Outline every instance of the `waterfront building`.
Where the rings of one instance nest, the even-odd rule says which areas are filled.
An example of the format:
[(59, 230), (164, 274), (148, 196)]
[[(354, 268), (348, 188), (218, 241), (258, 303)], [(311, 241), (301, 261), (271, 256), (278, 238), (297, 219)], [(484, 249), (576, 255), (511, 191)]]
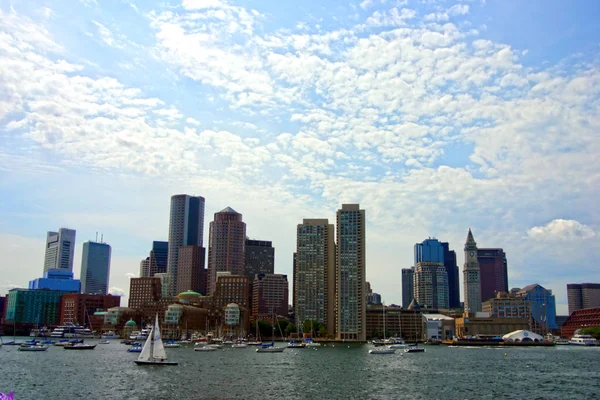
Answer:
[(448, 309), (448, 279), (446, 270), (442, 262), (429, 262), (423, 261), (416, 264), (414, 275), (414, 292), (416, 301), (423, 307), (429, 309)]
[(235, 303), (248, 310), (249, 300), (249, 278), (245, 275), (233, 275), (227, 272), (221, 272), (217, 277), (214, 295), (214, 307), (221, 315), (225, 307), (230, 303)]
[(169, 297), (169, 274), (167, 273), (156, 273), (155, 275), (154, 273), (154, 278), (158, 278), (160, 280), (161, 288), (161, 297)]
[(464, 312), (467, 314), (474, 314), (481, 311), (481, 290), (480, 271), (479, 264), (477, 260), (477, 246), (472, 233), (471, 229), (469, 229), (464, 249), (465, 253), (465, 262), (463, 272), (464, 294)]
[(480, 269), (481, 295), (481, 300), (484, 301), (495, 297), (498, 292), (508, 292), (508, 286), (507, 263), (506, 255), (502, 248), (477, 248), (477, 259)]
[[(77, 293), (75, 294), (66, 294), (61, 297), (59, 312), (59, 321), (60, 325), (69, 324), (81, 325), (89, 328), (92, 317), (97, 311), (103, 311), (113, 307), (120, 307), (120, 296), (97, 294), (87, 294)], [(104, 322), (104, 316), (102, 316), (102, 321), (99, 325), (101, 327)]]
[(6, 303), (6, 296), (0, 296), (0, 332), (2, 327), (4, 319)]
[(81, 271), (81, 287), (83, 293), (104, 294), (108, 294), (111, 256), (111, 246), (105, 243), (88, 241), (83, 244)]
[(426, 341), (429, 340), (445, 340), (453, 338), (455, 329), (454, 318), (444, 315), (435, 313), (429, 314), (422, 314), (423, 322), (423, 336), (422, 340)]
[(287, 317), (288, 309), (289, 283), (288, 285), (287, 275), (277, 274), (268, 274), (260, 273), (255, 275), (254, 282), (252, 286), (253, 290), (252, 313), (253, 318), (258, 319), (265, 319), (264, 316), (271, 316), (275, 315)]
[(571, 315), (574, 311), (591, 308), (596, 308), (600, 307), (600, 283), (583, 283), (581, 284), (567, 284), (568, 310)]
[(217, 276), (217, 272), (229, 272), (233, 275), (240, 275), (244, 274), (246, 229), (246, 224), (243, 222), (242, 215), (234, 210), (230, 207), (227, 207), (214, 215), (214, 220), (210, 223), (209, 234), (209, 260), (208, 264), (209, 284), (209, 294), (213, 294), (216, 290)]
[[(165, 335), (178, 338), (184, 336), (190, 338), (190, 333), (198, 331), (201, 332), (206, 332), (212, 321), (210, 309), (185, 304), (173, 303), (168, 306), (165, 315), (165, 325), (161, 331), (164, 329)], [(213, 322), (213, 327), (215, 326)]]
[(449, 308), (461, 308), (460, 295), (459, 270), (457, 263), (456, 252), (449, 249), (449, 242), (443, 242), (441, 243), (444, 253), (444, 266), (446, 270), (448, 278), (448, 298)]
[(349, 340), (366, 341), (366, 302), (365, 289), (366, 269), (365, 262), (366, 256), (365, 235), (366, 229), (365, 210), (360, 209), (359, 204), (343, 204), (336, 214), (337, 235), (336, 258), (336, 280), (335, 284), (336, 292), (336, 337), (340, 340)]
[(72, 293), (77, 293), (81, 291), (81, 284), (80, 280), (73, 279), (73, 273), (66, 269), (52, 269), (45, 272), (42, 278), (35, 279), (29, 282), (28, 288), (34, 290), (38, 289), (59, 290)]
[[(421, 312), (418, 310), (409, 310), (396, 306), (370, 305), (366, 305), (366, 340), (381, 338), (383, 337), (384, 322), (384, 314), (385, 316), (385, 337), (402, 337), (408, 342), (414, 342), (422, 339), (423, 335), (423, 326)], [(385, 307), (385, 313), (382, 308)]]
[(29, 330), (37, 326), (53, 326), (58, 324), (59, 320), (59, 308), (61, 296), (72, 293), (72, 292), (60, 290), (36, 289), (22, 289), (16, 288), (9, 291), (7, 298), (7, 304), (5, 318), (5, 323), (10, 325), (14, 324), (21, 333), (28, 334)]
[(130, 278), (130, 287), (128, 303), (128, 307), (134, 309), (141, 309), (144, 304), (155, 302), (161, 299), (162, 295), (162, 290), (161, 279), (157, 277), (153, 277), (149, 278)]
[(168, 247), (168, 242), (160, 241), (153, 241), (152, 249), (150, 252), (148, 257), (140, 262), (140, 277), (153, 277), (157, 273), (167, 273)]
[(253, 282), (256, 274), (274, 274), (274, 258), (275, 250), (272, 246), (272, 241), (245, 239), (245, 261), (244, 272), (249, 278), (251, 282)]
[(579, 310), (575, 310), (561, 326), (561, 337), (570, 338), (573, 336), (576, 330), (586, 328), (600, 326), (600, 307), (596, 308), (590, 308)]
[(73, 264), (75, 244), (76, 232), (75, 230), (64, 228), (60, 228), (58, 232), (48, 231), (47, 236), (44, 263), (44, 268), (43, 272), (53, 269), (61, 269), (73, 272)]
[(482, 311), (495, 318), (531, 318), (531, 311), (530, 302), (521, 297), (516, 296), (512, 293), (500, 292), (493, 298), (489, 299), (482, 304)]
[(460, 338), (479, 335), (486, 336), (500, 336), (519, 330), (529, 330), (530, 326), (530, 320), (527, 318), (498, 318), (478, 316), (466, 316), (466, 315), (455, 319), (455, 326), (456, 336)]
[(402, 307), (407, 309), (414, 298), (414, 274), (415, 268), (411, 267), (409, 268), (403, 268), (401, 272), (402, 274)]
[(207, 279), (205, 267), (205, 248), (200, 246), (191, 245), (189, 246), (182, 246), (179, 248), (177, 281), (177, 292), (180, 293), (189, 290), (195, 291), (205, 295), (207, 294), (206, 289), (206, 283)]
[(553, 295), (551, 290), (548, 290), (536, 283), (527, 286), (515, 292), (516, 296), (530, 302), (532, 321), (534, 325), (529, 329), (545, 335), (553, 329), (557, 329), (556, 318), (555, 296)]
[(203, 235), (204, 221), (205, 199), (200, 196), (191, 196), (184, 194), (179, 194), (171, 197), (167, 267), (167, 272), (169, 276), (168, 283), (168, 294), (174, 297), (177, 293), (177, 271), (178, 265), (179, 247), (188, 245), (203, 246)]
[(294, 262), (295, 272), (294, 312), (297, 326), (301, 326), (306, 320), (315, 321), (326, 326), (329, 335), (335, 335), (335, 257), (334, 226), (326, 219), (304, 219), (302, 223), (297, 225), (296, 248)]

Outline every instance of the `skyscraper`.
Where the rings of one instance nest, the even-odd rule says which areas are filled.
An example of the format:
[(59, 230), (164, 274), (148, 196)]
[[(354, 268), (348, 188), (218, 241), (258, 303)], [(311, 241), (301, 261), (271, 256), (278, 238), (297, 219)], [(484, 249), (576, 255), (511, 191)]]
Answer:
[(500, 248), (479, 248), (477, 251), (477, 260), (480, 266), (481, 298), (482, 302), (494, 297), (500, 292), (508, 292), (507, 262), (505, 252)]
[(204, 267), (205, 265), (205, 248), (201, 246), (190, 245), (188, 246), (180, 246), (178, 258), (178, 272), (177, 293), (185, 292), (191, 290), (206, 295), (206, 271)]
[(578, 310), (600, 307), (600, 283), (583, 283), (581, 284), (567, 284), (568, 309), (569, 315)]
[(47, 238), (44, 263), (44, 273), (51, 269), (66, 269), (72, 272), (73, 270), (73, 263), (75, 243), (76, 231), (71, 229), (64, 228), (60, 228), (58, 232), (47, 231)]
[(203, 236), (204, 216), (205, 198), (198, 196), (196, 197), (183, 194), (171, 196), (171, 202), (169, 232), (167, 270), (168, 276), (169, 294), (174, 297), (177, 293), (177, 273), (179, 249), (180, 246), (194, 245), (199, 246), (203, 246)]
[(341, 340), (355, 340), (362, 341), (366, 340), (366, 307), (365, 284), (366, 273), (365, 260), (366, 253), (365, 242), (365, 211), (360, 209), (359, 204), (343, 204), (336, 214), (337, 231), (336, 262), (336, 337)]
[(402, 307), (406, 309), (412, 301), (414, 297), (414, 274), (415, 268), (411, 267), (402, 269)]
[(457, 263), (456, 252), (449, 249), (449, 242), (441, 242), (444, 252), (444, 266), (447, 272), (448, 280), (449, 308), (460, 308), (460, 294), (459, 273), (459, 269)]
[(246, 233), (246, 225), (242, 219), (242, 215), (229, 207), (227, 207), (214, 215), (214, 221), (210, 222), (209, 235), (209, 261), (208, 266), (210, 295), (216, 290), (217, 272), (229, 272), (234, 275), (244, 275), (245, 252), (244, 252)]
[(446, 270), (442, 262), (431, 262), (423, 261), (417, 263), (414, 273), (414, 297), (421, 306), (431, 309), (448, 309), (448, 280)]
[(325, 219), (304, 219), (302, 224), (297, 224), (297, 242), (294, 263), (295, 276), (294, 285), (294, 306), (296, 323), (299, 327), (307, 320), (316, 321), (326, 325), (328, 333), (333, 335), (335, 331), (335, 259), (334, 226)]
[(260, 273), (267, 274), (274, 274), (274, 256), (275, 250), (272, 246), (272, 242), (270, 241), (245, 239), (245, 273), (253, 283), (255, 275)]
[(105, 243), (88, 241), (83, 244), (81, 271), (81, 281), (82, 293), (95, 294), (102, 294), (106, 295), (108, 293), (111, 255), (111, 246)]
[(464, 249), (465, 253), (465, 262), (463, 271), (464, 293), (464, 312), (470, 314), (482, 311), (480, 271), (479, 264), (477, 260), (477, 246), (470, 228), (469, 230)]
[(140, 264), (140, 277), (151, 277), (158, 273), (163, 273), (167, 272), (168, 248), (168, 242), (160, 241), (153, 241), (153, 245), (149, 255), (146, 259), (142, 260)]
[(277, 274), (268, 274), (260, 273), (255, 275), (255, 279), (252, 286), (253, 288), (252, 314), (255, 319), (260, 316), (264, 317), (273, 318), (273, 315), (287, 317), (288, 313), (289, 283), (288, 285), (287, 275)]
[(536, 283), (534, 284), (528, 285), (515, 292), (515, 295), (524, 299), (530, 302), (531, 311), (531, 315), (534, 321), (535, 325), (533, 330), (544, 335), (552, 329), (557, 329), (558, 327), (556, 323), (556, 312), (555, 297), (552, 293), (552, 291), (547, 289)]

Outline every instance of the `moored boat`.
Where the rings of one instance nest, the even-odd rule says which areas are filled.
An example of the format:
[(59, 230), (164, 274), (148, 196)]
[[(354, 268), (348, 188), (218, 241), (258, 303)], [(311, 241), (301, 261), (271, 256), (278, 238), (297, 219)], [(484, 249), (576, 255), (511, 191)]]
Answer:
[(369, 354), (394, 354), (396, 350), (397, 349), (395, 349), (388, 347), (384, 347), (380, 346), (369, 350)]
[(597, 346), (598, 344), (597, 340), (590, 335), (586, 334), (582, 334), (576, 333), (569, 341), (569, 345), (584, 346)]
[(176, 362), (169, 362), (167, 359), (167, 355), (162, 341), (160, 332), (158, 314), (156, 314), (155, 323), (152, 329), (149, 333), (145, 343), (139, 356), (135, 363), (139, 365), (174, 366), (179, 364)]
[(64, 346), (63, 345), (63, 349), (68, 350), (91, 350), (95, 349), (96, 345), (96, 344), (91, 345), (93, 344), (77, 343), (70, 343)]

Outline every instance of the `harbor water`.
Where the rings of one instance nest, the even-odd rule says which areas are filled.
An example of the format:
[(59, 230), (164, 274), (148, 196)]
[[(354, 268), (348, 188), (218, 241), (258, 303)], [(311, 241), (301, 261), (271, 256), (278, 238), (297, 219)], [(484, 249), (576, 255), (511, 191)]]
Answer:
[(504, 348), (425, 346), (426, 353), (405, 353), (401, 350), (391, 355), (368, 355), (369, 345), (329, 344), (321, 348), (287, 349), (282, 353), (256, 353), (254, 348), (240, 349), (225, 348), (215, 352), (195, 352), (192, 345), (167, 350), (169, 360), (180, 362), (176, 367), (139, 367), (133, 362), (139, 355), (125, 351), (129, 348), (116, 340), (90, 351), (68, 351), (52, 346), (45, 352), (28, 353), (18, 351), (16, 346), (0, 346), (0, 392), (14, 391), (15, 399), (178, 399), (455, 399), (600, 399), (600, 348), (561, 346), (546, 348)]

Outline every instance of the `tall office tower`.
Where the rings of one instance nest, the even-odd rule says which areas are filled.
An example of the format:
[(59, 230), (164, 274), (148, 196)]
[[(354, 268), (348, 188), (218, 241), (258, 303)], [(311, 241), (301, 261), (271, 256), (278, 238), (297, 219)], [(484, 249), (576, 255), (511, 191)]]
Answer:
[(175, 296), (177, 291), (177, 273), (179, 249), (180, 246), (194, 245), (199, 246), (203, 246), (203, 235), (205, 200), (203, 197), (198, 196), (196, 197), (183, 194), (171, 196), (171, 198), (168, 250), (167, 268), (169, 289), (168, 292), (170, 296)]
[(153, 245), (148, 257), (140, 262), (140, 277), (151, 277), (158, 273), (163, 273), (167, 272), (168, 248), (168, 242), (160, 241), (153, 241)]
[(260, 273), (255, 275), (253, 286), (252, 316), (256, 319), (259, 317), (265, 317), (272, 320), (274, 314), (278, 316), (287, 317), (288, 313), (289, 283), (288, 285), (287, 275), (277, 274), (268, 274)]
[(463, 272), (464, 294), (464, 311), (469, 314), (473, 314), (482, 310), (481, 293), (480, 268), (477, 259), (477, 246), (470, 228), (469, 230), (464, 249), (465, 253), (465, 262)]
[(209, 282), (209, 294), (213, 294), (216, 288), (217, 272), (229, 272), (234, 275), (243, 275), (244, 273), (246, 226), (242, 219), (243, 215), (228, 207), (214, 214), (214, 221), (210, 222), (209, 235), (209, 260), (208, 264)]
[(51, 269), (65, 269), (73, 272), (73, 265), (76, 231), (71, 229), (64, 228), (60, 228), (58, 232), (47, 231), (47, 238), (44, 263), (44, 273)]
[(249, 278), (252, 283), (256, 274), (274, 274), (274, 256), (275, 250), (272, 246), (272, 242), (269, 241), (245, 239), (245, 263), (244, 272)]
[(191, 245), (189, 246), (181, 246), (179, 249), (178, 261), (177, 288), (177, 293), (180, 293), (191, 290), (206, 295), (206, 277), (204, 265), (205, 265), (205, 248), (200, 246)]
[(448, 309), (448, 279), (446, 270), (442, 262), (430, 262), (424, 261), (417, 263), (414, 273), (414, 298), (422, 307), (430, 309)]
[(569, 315), (578, 310), (593, 308), (600, 308), (600, 284), (596, 283), (583, 283), (581, 284), (567, 284), (568, 307)]
[(448, 279), (449, 308), (460, 308), (460, 294), (459, 273), (459, 269), (457, 263), (456, 252), (449, 249), (449, 242), (441, 242), (442, 246), (444, 250), (444, 265), (447, 273)]
[(93, 294), (102, 294), (106, 295), (108, 293), (111, 255), (111, 246), (105, 243), (86, 241), (83, 246), (81, 269), (81, 279), (82, 293)]
[(535, 324), (534, 331), (546, 333), (553, 329), (558, 329), (558, 325), (556, 323), (556, 308), (555, 297), (552, 293), (552, 290), (545, 289), (545, 288), (538, 284), (533, 284), (525, 286), (521, 289), (514, 292), (516, 297), (519, 297), (529, 301), (531, 309), (531, 314)]
[(364, 292), (365, 288), (366, 269), (365, 264), (366, 249), (365, 244), (365, 211), (360, 209), (359, 204), (343, 204), (336, 214), (337, 229), (336, 264), (336, 335), (339, 340), (351, 340), (366, 341), (366, 297)]
[[(442, 280), (448, 284), (446, 288), (438, 287), (429, 289), (429, 291), (433, 290), (436, 293), (448, 293), (448, 301), (439, 304), (446, 304), (446, 307), (439, 306), (435, 308), (450, 308), (450, 293), (451, 290), (455, 301), (460, 307), (458, 280), (458, 268), (456, 264), (456, 255), (454, 251), (450, 250), (448, 242), (441, 242), (437, 239), (433, 238), (429, 238), (420, 243), (415, 244), (414, 249), (414, 256), (415, 267), (419, 262), (436, 263), (441, 263), (446, 271), (446, 279)], [(419, 304), (424, 305), (415, 295), (414, 297)], [(444, 284), (441, 280), (436, 283), (438, 286)], [(453, 286), (449, 286), (451, 278)], [(416, 283), (413, 289), (416, 290)], [(420, 292), (423, 293), (423, 287)], [(428, 267), (425, 271), (429, 271)]]
[(414, 275), (415, 267), (408, 268), (402, 268), (402, 307), (406, 309), (412, 301), (414, 297)]
[(297, 284), (296, 277), (297, 273), (296, 268), (296, 257), (297, 255), (294, 251), (293, 256), (293, 269), (292, 286), (293, 284), (292, 291), (292, 303), (294, 310), (294, 316), (295, 320), (297, 318), (295, 314), (295, 309), (297, 302), (296, 297), (297, 299)]
[(161, 279), (158, 277), (152, 277), (148, 278), (130, 278), (130, 287), (128, 305), (129, 308), (137, 309), (142, 308), (145, 304), (155, 302), (161, 299), (162, 295)]
[(480, 266), (481, 298), (482, 302), (494, 297), (501, 292), (508, 292), (507, 262), (505, 252), (500, 248), (479, 248), (477, 251), (477, 260)]
[(296, 251), (294, 260), (295, 278), (294, 308), (295, 312), (296, 323), (299, 327), (307, 320), (316, 321), (325, 325), (330, 336), (335, 333), (335, 258), (334, 225), (329, 223), (327, 219), (304, 219), (302, 224), (297, 224), (297, 240)]

